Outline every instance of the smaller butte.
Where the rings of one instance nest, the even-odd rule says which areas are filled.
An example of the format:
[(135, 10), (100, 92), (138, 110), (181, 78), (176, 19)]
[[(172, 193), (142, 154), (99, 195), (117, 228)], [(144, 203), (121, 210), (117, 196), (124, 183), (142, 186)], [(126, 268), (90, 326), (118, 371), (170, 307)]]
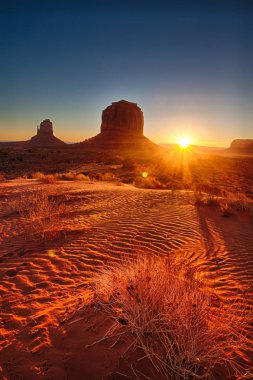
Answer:
[(31, 145), (34, 146), (49, 147), (54, 146), (65, 145), (65, 143), (61, 140), (54, 136), (53, 131), (53, 123), (49, 120), (51, 119), (46, 119), (41, 122), (39, 127), (37, 127), (37, 135), (33, 136), (30, 140), (26, 141)]

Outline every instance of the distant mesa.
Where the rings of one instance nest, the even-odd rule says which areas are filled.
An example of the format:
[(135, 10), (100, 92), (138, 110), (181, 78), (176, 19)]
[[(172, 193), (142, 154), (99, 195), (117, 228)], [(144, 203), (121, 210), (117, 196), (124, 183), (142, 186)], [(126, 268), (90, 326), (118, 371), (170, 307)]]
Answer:
[(37, 135), (33, 136), (28, 142), (30, 145), (37, 146), (41, 146), (45, 147), (50, 146), (56, 146), (65, 144), (64, 142), (54, 136), (53, 131), (53, 123), (49, 120), (51, 119), (45, 119), (45, 120), (41, 122), (39, 127), (37, 127)]
[(232, 141), (230, 147), (230, 151), (234, 152), (243, 153), (253, 153), (253, 139), (236, 139)]
[(96, 136), (88, 140), (87, 139), (87, 143), (104, 145), (111, 144), (140, 143), (141, 142), (149, 141), (143, 134), (144, 122), (144, 118), (143, 113), (140, 107), (135, 103), (124, 100), (117, 101), (119, 102), (114, 102), (109, 106), (102, 112), (102, 120), (100, 133)]

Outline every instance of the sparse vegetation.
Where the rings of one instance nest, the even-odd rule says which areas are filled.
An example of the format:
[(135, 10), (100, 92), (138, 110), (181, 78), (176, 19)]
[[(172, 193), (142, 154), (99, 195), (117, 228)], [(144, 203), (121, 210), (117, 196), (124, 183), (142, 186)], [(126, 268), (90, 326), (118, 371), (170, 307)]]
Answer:
[(42, 183), (49, 184), (53, 184), (57, 182), (57, 179), (55, 175), (51, 174), (46, 174), (39, 172), (35, 172), (32, 177)]
[(56, 176), (58, 180), (73, 181), (89, 181), (90, 179), (88, 175), (85, 175), (81, 173), (68, 172), (66, 173), (57, 173)]
[(65, 201), (64, 197), (53, 193), (48, 189), (43, 188), (27, 193), (21, 194), (11, 206), (13, 211), (15, 211), (21, 214), (20, 223), (21, 228), (29, 235), (33, 234), (43, 236), (47, 233), (47, 236), (53, 235), (53, 236), (59, 232), (61, 225), (61, 219), (68, 209), (64, 201)]
[(99, 175), (97, 177), (98, 180), (105, 181), (116, 181), (117, 179), (117, 178), (114, 173), (108, 172), (104, 173), (99, 173)]
[(112, 268), (102, 268), (93, 280), (95, 295), (95, 300), (114, 320), (113, 334), (127, 334), (131, 336), (131, 346), (142, 348), (144, 356), (150, 360), (159, 375), (159, 379), (211, 379), (214, 368), (218, 365), (224, 366), (235, 374), (242, 374), (242, 367), (237, 363), (235, 352), (249, 348), (250, 344), (247, 335), (248, 327), (253, 314), (243, 309), (235, 302), (224, 302), (202, 281), (198, 277), (197, 271), (182, 259), (166, 257), (148, 256), (141, 255), (133, 259), (114, 264)]
[(64, 173), (46, 174), (39, 172), (35, 172), (32, 177), (43, 183), (47, 183), (52, 184), (56, 183), (58, 180), (71, 181), (86, 181), (90, 180), (89, 176), (85, 175), (81, 173), (68, 172)]
[(148, 178), (144, 178), (140, 175), (136, 177), (133, 183), (134, 186), (139, 188), (150, 189), (161, 189), (166, 187), (162, 185), (162, 184), (153, 177), (151, 176), (146, 177)]
[(231, 209), (227, 203), (225, 203), (221, 205), (221, 215), (224, 217), (230, 217), (233, 213)]
[(253, 201), (243, 194), (241, 193), (235, 193), (227, 192), (223, 191), (221, 196), (217, 196), (210, 193), (205, 193), (201, 191), (195, 189), (194, 194), (193, 192), (194, 198), (194, 205), (200, 205), (215, 206), (220, 208), (221, 214), (224, 217), (228, 217), (232, 215), (237, 212), (244, 211), (249, 212), (250, 216), (253, 209)]

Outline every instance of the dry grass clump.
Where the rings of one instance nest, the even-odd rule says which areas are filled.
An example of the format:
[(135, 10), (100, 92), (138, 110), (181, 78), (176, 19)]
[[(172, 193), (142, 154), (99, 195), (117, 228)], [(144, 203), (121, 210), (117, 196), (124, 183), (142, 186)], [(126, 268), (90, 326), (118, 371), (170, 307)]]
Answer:
[(88, 175), (85, 175), (81, 173), (77, 174), (76, 173), (75, 180), (80, 181), (89, 181), (90, 179)]
[(136, 177), (133, 182), (133, 185), (138, 188), (149, 189), (164, 189), (167, 187), (163, 185), (157, 180), (157, 179), (151, 176), (146, 177), (148, 178), (144, 178), (140, 175)]
[(224, 217), (228, 217), (232, 215), (233, 214), (233, 210), (232, 209), (228, 203), (224, 202), (225, 203), (221, 204), (221, 215)]
[(57, 173), (57, 179), (61, 180), (70, 181), (89, 181), (90, 179), (88, 175), (83, 175), (85, 174), (79, 173), (68, 172), (66, 173)]
[(29, 235), (33, 234), (43, 236), (47, 234), (48, 236), (57, 234), (61, 228), (62, 222), (62, 218), (68, 210), (67, 206), (66, 206), (64, 197), (55, 194), (44, 188), (27, 193), (22, 193), (12, 206), (13, 211), (19, 212), (21, 216), (20, 221), (21, 228)]
[(205, 193), (197, 189), (197, 190), (195, 189), (193, 194), (194, 196), (194, 202), (197, 206), (198, 205), (217, 206), (221, 204), (221, 202), (222, 198), (211, 193)]
[(249, 211), (252, 207), (252, 202), (245, 194), (237, 192), (237, 193), (226, 192), (226, 199), (227, 205), (237, 211)]
[(46, 183), (53, 184), (57, 182), (57, 180), (70, 181), (86, 181), (90, 180), (89, 176), (85, 175), (81, 173), (75, 173), (70, 171), (65, 173), (45, 174), (41, 172), (37, 172), (32, 175), (32, 178), (36, 179), (42, 183)]
[(225, 366), (235, 374), (242, 372), (242, 368), (238, 364), (234, 353), (248, 348), (247, 331), (249, 320), (249, 315), (235, 304), (226, 304), (198, 278), (197, 273), (192, 267), (180, 259), (141, 255), (133, 259), (114, 264), (112, 268), (102, 268), (94, 278), (95, 299), (110, 316), (114, 318), (114, 326), (112, 330), (115, 335), (122, 331), (131, 336), (133, 347), (142, 349), (145, 357), (151, 361), (161, 379), (211, 379), (214, 368), (218, 365)]
[(35, 172), (32, 176), (32, 178), (37, 179), (39, 182), (47, 184), (53, 184), (57, 182), (57, 177), (55, 175), (51, 174), (45, 174), (41, 172)]
[(245, 194), (241, 193), (237, 193), (225, 192), (224, 190), (222, 196), (218, 196), (213, 194), (208, 193), (204, 193), (201, 191), (195, 189), (193, 194), (194, 196), (194, 204), (199, 205), (218, 206), (220, 209), (222, 217), (228, 217), (239, 211), (247, 211), (251, 215), (253, 211), (253, 202)]
[(116, 181), (117, 179), (117, 178), (114, 173), (108, 172), (104, 173), (99, 173), (98, 176), (98, 180), (105, 181)]
[(35, 179), (39, 180), (43, 178), (44, 177), (44, 173), (40, 172), (36, 172), (32, 174), (32, 178)]

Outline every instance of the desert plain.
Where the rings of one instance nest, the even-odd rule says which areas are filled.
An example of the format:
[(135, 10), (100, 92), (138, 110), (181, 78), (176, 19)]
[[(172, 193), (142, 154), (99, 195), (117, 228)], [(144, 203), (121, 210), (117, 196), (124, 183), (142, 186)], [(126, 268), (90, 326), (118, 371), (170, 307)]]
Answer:
[[(0, 185), (0, 217), (1, 337), (0, 375), (2, 379), (95, 379), (130, 379), (197, 378), (188, 374), (183, 375), (163, 373), (156, 368), (138, 345), (129, 348), (131, 337), (118, 334), (107, 334), (116, 320), (120, 328), (129, 323), (119, 315), (113, 317), (94, 301), (94, 275), (102, 268), (112, 268), (138, 256), (180, 257), (185, 264), (195, 268), (207, 287), (214, 292), (218, 303), (236, 302), (242, 310), (251, 311), (253, 306), (253, 270), (252, 171), (252, 157), (208, 155), (198, 157), (199, 169), (215, 182), (189, 189), (189, 184), (170, 188), (154, 186), (154, 175), (149, 183), (149, 172), (139, 170), (147, 170), (148, 165), (136, 165), (130, 171), (119, 165), (90, 163), (82, 177), (67, 178), (48, 175), (21, 176), (8, 180), (8, 170)], [(244, 368), (252, 367), (252, 320), (247, 320), (246, 335), (249, 344), (247, 350), (236, 347), (236, 361)], [(212, 376), (216, 379), (237, 378), (231, 369), (218, 364), (212, 370)], [(94, 172), (100, 168), (111, 171), (111, 175), (95, 176)], [(133, 172), (142, 180), (129, 183)], [(243, 374), (249, 378), (253, 375), (248, 368)], [(181, 171), (186, 167), (182, 163), (187, 159), (181, 158)], [(89, 177), (87, 171), (93, 169), (93, 176)], [(196, 168), (196, 158), (191, 165)], [(122, 182), (122, 178), (128, 178), (127, 183)], [(216, 174), (212, 177), (211, 166)], [(224, 192), (227, 178), (227, 193)], [(248, 167), (243, 172), (239, 168)], [(185, 155), (185, 151), (177, 154)]]

